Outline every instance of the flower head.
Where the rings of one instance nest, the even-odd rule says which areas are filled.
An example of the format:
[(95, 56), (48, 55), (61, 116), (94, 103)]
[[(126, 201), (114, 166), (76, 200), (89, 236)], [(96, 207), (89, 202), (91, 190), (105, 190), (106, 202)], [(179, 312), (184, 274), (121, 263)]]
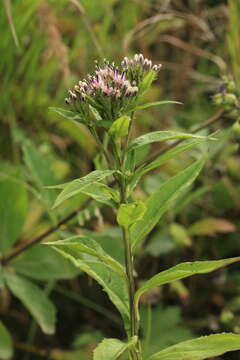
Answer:
[(158, 72), (162, 65), (153, 65), (151, 60), (144, 58), (142, 54), (137, 54), (131, 59), (125, 57), (119, 67), (105, 59), (101, 67), (97, 61), (96, 63), (95, 72), (75, 85), (73, 90), (68, 91), (68, 97), (64, 100), (67, 104), (72, 106), (74, 110), (86, 117), (86, 111), (88, 106), (94, 107), (97, 111), (102, 119), (111, 121), (124, 112), (137, 97), (139, 93), (139, 85), (145, 76), (149, 71)]

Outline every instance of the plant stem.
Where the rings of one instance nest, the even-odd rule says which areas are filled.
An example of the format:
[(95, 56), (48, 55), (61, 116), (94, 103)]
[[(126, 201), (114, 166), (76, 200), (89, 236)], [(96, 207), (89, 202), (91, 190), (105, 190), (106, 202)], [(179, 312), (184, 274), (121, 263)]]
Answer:
[[(122, 232), (124, 247), (126, 272), (128, 280), (129, 303), (130, 315), (130, 333), (131, 337), (136, 336), (138, 337), (138, 332), (139, 326), (134, 304), (135, 287), (134, 274), (134, 269), (133, 256), (131, 246), (129, 229), (122, 227)], [(125, 179), (122, 177), (119, 184), (120, 185), (121, 199), (121, 204), (126, 204), (127, 202), (126, 188)], [(141, 360), (142, 358), (141, 353), (141, 349), (139, 340), (137, 340), (137, 344), (131, 353), (133, 360)]]

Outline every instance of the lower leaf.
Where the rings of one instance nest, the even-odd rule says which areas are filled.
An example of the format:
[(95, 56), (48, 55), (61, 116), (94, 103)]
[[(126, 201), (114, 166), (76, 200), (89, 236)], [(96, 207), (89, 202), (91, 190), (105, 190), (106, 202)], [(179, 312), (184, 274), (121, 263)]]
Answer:
[(11, 291), (16, 297), (20, 299), (32, 315), (41, 328), (44, 333), (49, 334), (53, 334), (55, 330), (56, 313), (55, 308), (53, 304), (42, 290), (32, 282), (22, 277), (12, 273), (5, 271), (4, 275), (7, 285)]
[(224, 334), (216, 334), (208, 336), (201, 337), (196, 339), (183, 342), (167, 348), (151, 356), (148, 360), (200, 360), (207, 359), (212, 357), (221, 355), (227, 352), (232, 351), (240, 350), (240, 335), (230, 333), (228, 334), (222, 333)]

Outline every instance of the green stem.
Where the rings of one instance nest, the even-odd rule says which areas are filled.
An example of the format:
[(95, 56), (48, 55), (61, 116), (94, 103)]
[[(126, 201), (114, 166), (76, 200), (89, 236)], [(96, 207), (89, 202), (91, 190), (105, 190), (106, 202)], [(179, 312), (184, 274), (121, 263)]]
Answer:
[[(132, 253), (129, 229), (122, 227), (122, 232), (124, 247), (126, 272), (128, 280), (129, 303), (130, 315), (130, 333), (131, 337), (136, 336), (138, 337), (138, 333), (139, 325), (137, 315), (135, 310), (134, 301), (135, 290), (134, 271), (133, 255)], [(126, 204), (127, 202), (126, 188), (125, 179), (121, 178), (119, 185), (120, 185), (121, 199), (121, 204)], [(136, 346), (131, 352), (131, 356), (133, 360), (142, 360), (141, 351), (141, 347), (138, 339)]]

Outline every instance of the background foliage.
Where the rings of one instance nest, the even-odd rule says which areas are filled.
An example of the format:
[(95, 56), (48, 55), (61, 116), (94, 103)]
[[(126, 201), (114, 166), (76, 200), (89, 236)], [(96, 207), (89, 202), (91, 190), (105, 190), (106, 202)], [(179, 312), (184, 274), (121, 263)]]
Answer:
[[(135, 135), (154, 130), (176, 129), (187, 132), (195, 129), (220, 111), (212, 102), (212, 96), (220, 89), (222, 75), (231, 75), (239, 85), (240, 73), (240, 6), (237, 1), (133, 0), (57, 0), (34, 0), (16, 1), (4, 0), (0, 18), (1, 35), (0, 48), (1, 99), (0, 104), (0, 253), (7, 257), (15, 246), (24, 246), (52, 227), (57, 227), (45, 240), (50, 241), (78, 234), (90, 234), (109, 253), (119, 261), (123, 261), (119, 229), (113, 226), (113, 215), (97, 202), (91, 202), (83, 209), (87, 196), (80, 194), (52, 212), (52, 208), (57, 192), (43, 187), (68, 181), (86, 174), (98, 165), (98, 156), (95, 143), (90, 133), (82, 126), (67, 120), (50, 111), (49, 106), (62, 106), (66, 90), (93, 68), (94, 60), (105, 56), (115, 61), (128, 54), (140, 52), (164, 66), (149, 95), (149, 102), (164, 99), (180, 101), (185, 105), (167, 105), (141, 111), (138, 116), (138, 126), (134, 129)], [(123, 337), (119, 317), (100, 288), (51, 249), (37, 242), (5, 264), (7, 275), (0, 269), (0, 358), (11, 358), (12, 344), (15, 348), (14, 359), (46, 359), (61, 360), (90, 359), (93, 347), (104, 337)], [(147, 279), (155, 273), (181, 261), (225, 258), (239, 255), (240, 164), (239, 159), (239, 131), (236, 114), (229, 116), (223, 111), (211, 125), (202, 129), (202, 136), (220, 130), (218, 143), (211, 145), (209, 160), (196, 184), (176, 202), (172, 209), (153, 230), (138, 253), (137, 271), (142, 279)], [(162, 290), (154, 289), (142, 298), (142, 332), (145, 353), (154, 351), (201, 334), (225, 331), (240, 332), (240, 280), (238, 264), (210, 275), (177, 282)], [(157, 171), (150, 172), (135, 190), (142, 199), (153, 192), (164, 180), (186, 167), (197, 154), (197, 149), (166, 163)], [(159, 150), (159, 143), (151, 147), (145, 146), (139, 156)], [(71, 220), (56, 226), (60, 220), (72, 213)], [(235, 360), (239, 355), (235, 353), (221, 358)], [(54, 331), (57, 311), (56, 333)]]

